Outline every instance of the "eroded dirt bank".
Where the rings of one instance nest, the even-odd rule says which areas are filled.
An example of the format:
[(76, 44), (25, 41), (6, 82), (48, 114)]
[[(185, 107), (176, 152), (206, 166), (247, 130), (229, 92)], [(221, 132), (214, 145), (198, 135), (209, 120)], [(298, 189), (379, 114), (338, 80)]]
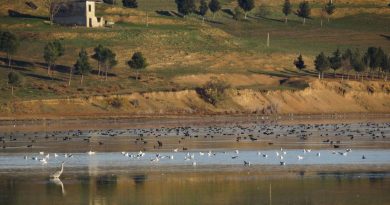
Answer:
[(0, 106), (0, 119), (24, 118), (81, 117), (134, 116), (163, 115), (203, 115), (226, 114), (230, 115), (237, 114), (318, 114), (341, 113), (390, 113), (390, 82), (328, 81), (313, 80), (308, 88), (298, 91), (285, 90), (269, 91), (263, 91), (246, 89), (242, 90), (231, 89), (226, 92), (226, 99), (214, 106), (206, 102), (193, 90), (189, 90), (173, 92), (134, 93), (125, 95), (105, 96), (97, 96), (82, 98), (56, 99), (21, 101), (14, 101)]

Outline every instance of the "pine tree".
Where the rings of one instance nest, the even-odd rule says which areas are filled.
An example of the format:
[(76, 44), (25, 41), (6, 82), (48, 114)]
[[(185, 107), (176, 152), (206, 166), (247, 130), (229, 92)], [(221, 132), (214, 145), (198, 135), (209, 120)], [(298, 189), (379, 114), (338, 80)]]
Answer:
[(328, 23), (330, 20), (330, 16), (335, 12), (336, 6), (332, 3), (334, 2), (330, 1), (325, 5), (324, 11), (325, 10), (328, 16)]
[(238, 5), (244, 10), (245, 14), (245, 19), (247, 19), (247, 13), (251, 11), (255, 6), (255, 4), (254, 0), (238, 0)]
[(372, 78), (373, 78), (373, 76), (372, 72), (375, 72), (375, 70), (378, 70), (379, 73), (380, 71), (381, 64), (385, 55), (384, 51), (380, 48), (373, 47), (369, 47), (366, 52), (363, 59), (364, 59), (365, 64), (370, 68), (370, 70)]
[(285, 23), (287, 23), (288, 19), (288, 15), (290, 15), (292, 11), (292, 6), (290, 2), (290, 0), (285, 0), (285, 2), (284, 2), (282, 11), (285, 16)]
[(202, 17), (202, 22), (204, 22), (205, 18), (205, 16), (207, 13), (209, 9), (208, 5), (206, 1), (207, 0), (201, 0), (200, 3), (199, 9), (199, 13)]
[(306, 67), (305, 63), (301, 54), (300, 54), (296, 60), (295, 59), (294, 64), (299, 71), (303, 70), (305, 67), (306, 69)]
[(303, 24), (307, 23), (306, 22), (306, 18), (309, 18), (311, 14), (311, 9), (308, 1), (304, 1), (299, 4), (299, 9), (297, 11), (297, 15), (302, 18), (303, 18)]
[(341, 61), (342, 61), (341, 57), (341, 53), (339, 49), (337, 49), (329, 59), (331, 69), (335, 70), (334, 71), (334, 77), (337, 69), (341, 68)]
[(195, 10), (196, 9), (194, 0), (175, 0), (177, 7), (178, 12), (184, 15), (184, 16), (190, 14), (194, 12)]
[(213, 14), (213, 20), (215, 17), (215, 13), (217, 13), (221, 8), (220, 2), (217, 0), (212, 0), (209, 2), (209, 6), (210, 10)]
[(321, 52), (316, 58), (314, 62), (315, 68), (319, 73), (318, 77), (321, 79), (321, 75), (323, 79), (323, 76), (324, 72), (329, 69), (330, 65), (328, 58), (327, 58), (323, 52)]
[[(352, 53), (351, 60), (351, 65), (354, 70), (358, 75), (358, 77), (359, 79), (359, 75), (365, 71), (366, 70), (366, 66), (364, 62), (364, 58), (361, 55), (358, 49), (357, 49)], [(363, 80), (363, 74), (362, 76), (362, 82)]]
[(387, 56), (386, 54), (383, 58), (382, 64), (381, 65), (383, 70), (385, 74), (384, 80), (387, 81), (387, 76), (390, 71), (390, 55)]

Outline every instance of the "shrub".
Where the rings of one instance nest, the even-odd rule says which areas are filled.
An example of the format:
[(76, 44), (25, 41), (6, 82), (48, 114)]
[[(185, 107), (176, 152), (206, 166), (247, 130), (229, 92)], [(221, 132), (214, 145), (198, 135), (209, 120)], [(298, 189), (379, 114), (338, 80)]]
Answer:
[(123, 6), (129, 8), (138, 8), (138, 4), (137, 0), (122, 0)]
[(131, 105), (133, 105), (135, 107), (139, 107), (139, 101), (136, 99), (132, 100), (129, 101)]
[(203, 87), (199, 88), (196, 89), (197, 93), (207, 102), (212, 104), (215, 105), (219, 102), (225, 99), (225, 90), (231, 87), (230, 86), (230, 85), (225, 82), (221, 80), (216, 78), (212, 78), (211, 80), (206, 83)]
[(121, 108), (123, 105), (123, 100), (121, 98), (117, 97), (113, 98), (109, 100), (109, 105), (115, 108)]
[(103, 2), (107, 4), (114, 5), (115, 4), (115, 0), (103, 0)]
[(22, 79), (21, 75), (17, 72), (10, 72), (8, 75), (8, 83), (14, 86), (16, 86), (20, 84), (22, 80)]

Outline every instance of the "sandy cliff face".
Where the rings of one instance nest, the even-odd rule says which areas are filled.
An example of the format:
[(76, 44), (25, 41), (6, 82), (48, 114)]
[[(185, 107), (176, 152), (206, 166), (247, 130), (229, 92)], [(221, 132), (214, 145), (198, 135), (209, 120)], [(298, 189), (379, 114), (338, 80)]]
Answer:
[(262, 111), (265, 107), (273, 105), (277, 108), (277, 112), (282, 114), (295, 113), (305, 114), (332, 113), (337, 112), (342, 113), (365, 112), (390, 112), (390, 90), (389, 83), (369, 82), (365, 83), (357, 82), (327, 82), (313, 81), (307, 89), (300, 91), (272, 91), (261, 93), (250, 90), (237, 91), (237, 94), (232, 96), (233, 100), (248, 111)]
[(390, 113), (390, 83), (386, 82), (329, 81), (321, 81), (315, 80), (310, 83), (310, 87), (300, 91), (293, 91), (283, 90), (274, 91), (238, 90), (232, 89), (226, 92), (227, 98), (215, 106), (208, 103), (202, 100), (195, 91), (189, 90), (174, 92), (161, 92), (137, 93), (125, 95), (111, 96), (97, 96), (85, 98), (61, 99), (56, 99), (24, 101), (10, 103), (2, 106), (0, 113), (3, 118), (21, 117), (25, 118), (34, 117), (60, 117), (83, 116), (97, 117), (112, 116), (166, 115), (218, 114), (310, 114), (333, 113)]

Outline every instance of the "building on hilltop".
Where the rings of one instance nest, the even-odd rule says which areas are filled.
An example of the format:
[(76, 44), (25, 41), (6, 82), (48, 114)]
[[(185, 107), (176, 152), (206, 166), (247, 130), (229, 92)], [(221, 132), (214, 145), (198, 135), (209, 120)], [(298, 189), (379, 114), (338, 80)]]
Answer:
[(102, 2), (98, 0), (69, 0), (64, 2), (63, 2), (58, 5), (58, 12), (54, 16), (54, 22), (58, 24), (64, 25), (75, 26), (96, 27), (100, 27), (105, 26), (107, 22), (101, 17), (95, 17), (95, 4)]

